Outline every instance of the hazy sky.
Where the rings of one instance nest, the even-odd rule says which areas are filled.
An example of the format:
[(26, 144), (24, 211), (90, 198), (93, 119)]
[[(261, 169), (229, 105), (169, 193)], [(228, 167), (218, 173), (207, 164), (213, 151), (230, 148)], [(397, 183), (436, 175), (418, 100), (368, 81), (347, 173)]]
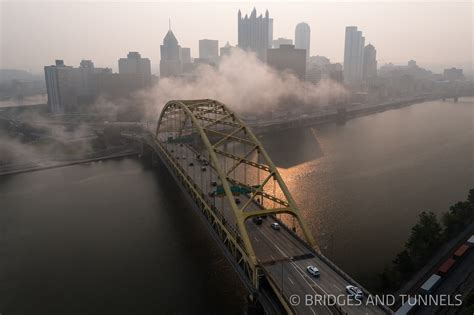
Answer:
[(335, 62), (342, 62), (343, 56), (345, 26), (356, 25), (362, 30), (366, 40), (376, 46), (379, 65), (389, 62), (404, 63), (413, 58), (421, 65), (437, 71), (445, 66), (472, 67), (473, 51), (473, 5), (471, 1), (445, 1), (427, 2), (423, 1), (359, 2), (352, 1), (340, 2), (325, 1), (292, 3), (288, 1), (270, 2), (266, 1), (240, 2), (174, 2), (108, 1), (58, 1), (54, 2), (34, 1), (0, 1), (0, 61), (0, 68), (32, 70), (40, 73), (44, 65), (53, 64), (55, 59), (64, 59), (66, 64), (77, 66), (81, 59), (92, 59), (96, 66), (117, 68), (117, 59), (125, 56), (130, 51), (139, 51), (143, 56), (151, 59), (153, 71), (158, 68), (160, 55), (159, 46), (168, 29), (168, 19), (181, 46), (190, 47), (192, 56), (198, 58), (198, 40), (203, 38), (218, 39), (221, 47), (228, 41), (234, 46), (237, 41), (237, 12), (240, 7), (244, 16), (256, 7), (259, 14), (268, 9), (274, 21), (274, 37), (294, 38), (294, 30), (297, 23), (304, 21), (311, 26), (311, 55), (325, 55)]

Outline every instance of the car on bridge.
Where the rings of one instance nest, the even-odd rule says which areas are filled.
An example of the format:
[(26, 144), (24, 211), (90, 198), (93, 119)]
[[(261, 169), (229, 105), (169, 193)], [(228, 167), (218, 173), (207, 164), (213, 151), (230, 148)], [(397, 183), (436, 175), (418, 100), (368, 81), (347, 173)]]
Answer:
[(320, 276), (320, 272), (318, 268), (316, 266), (310, 265), (308, 267), (307, 265), (307, 270), (311, 275), (317, 277), (315, 276)]
[(357, 287), (352, 285), (348, 285), (347, 287), (346, 285), (346, 290), (349, 296), (358, 300), (362, 299), (363, 297), (363, 293), (361, 289)]
[(254, 217), (253, 220), (254, 223), (258, 225), (261, 225), (263, 220), (262, 221), (262, 217)]
[(279, 223), (274, 222), (274, 223), (271, 224), (271, 227), (275, 230), (280, 230), (280, 226)]

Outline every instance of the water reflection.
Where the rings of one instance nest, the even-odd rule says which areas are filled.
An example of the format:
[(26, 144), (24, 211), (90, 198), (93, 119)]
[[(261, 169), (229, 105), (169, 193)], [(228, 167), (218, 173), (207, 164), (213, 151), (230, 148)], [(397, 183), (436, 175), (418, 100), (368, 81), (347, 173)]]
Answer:
[(469, 98), (457, 103), (433, 101), (347, 121), (344, 125), (331, 124), (293, 131), (296, 141), (287, 140), (283, 133), (262, 138), (264, 145), (280, 171), (323, 251), (350, 274), (369, 286), (375, 285), (376, 275), (393, 259), (395, 254), (403, 245), (419, 213), (425, 209), (440, 213), (447, 210), (450, 204), (465, 198), (469, 188), (474, 187), (472, 153), (474, 145), (473, 118), (474, 98)]
[[(165, 169), (146, 169), (138, 160), (125, 160), (67, 167), (0, 178), (0, 310), (6, 313), (97, 313), (213, 313), (224, 307), (230, 312), (240, 313), (244, 291), (237, 277), (231, 270), (196, 214), (191, 211), (182, 194)], [(472, 125), (474, 104), (472, 98), (458, 103), (429, 102), (347, 121), (344, 125), (328, 125), (265, 136), (261, 138), (269, 154), (277, 166), (322, 250), (347, 272), (369, 287), (374, 284), (376, 276), (402, 246), (419, 212), (429, 209), (441, 214), (453, 202), (464, 199), (469, 188), (474, 187), (472, 153), (474, 134)]]

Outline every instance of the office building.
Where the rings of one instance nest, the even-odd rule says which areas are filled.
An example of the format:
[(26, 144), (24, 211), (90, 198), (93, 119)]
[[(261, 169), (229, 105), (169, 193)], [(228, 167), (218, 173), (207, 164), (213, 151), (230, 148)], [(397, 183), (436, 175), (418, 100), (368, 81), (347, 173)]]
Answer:
[(218, 40), (204, 39), (200, 40), (199, 41), (199, 58), (202, 59), (206, 59), (210, 61), (211, 62), (215, 62), (218, 60), (219, 54), (219, 49)]
[(338, 82), (343, 84), (343, 74), (342, 65), (339, 63), (331, 63), (329, 58), (322, 56), (311, 56), (307, 64), (306, 78), (308, 82), (317, 83), (322, 80), (330, 80)]
[(222, 58), (223, 56), (230, 55), (232, 51), (232, 49), (236, 47), (233, 47), (232, 47), (228, 41), (227, 42), (225, 46), (220, 48), (220, 57)]
[(277, 39), (272, 41), (272, 48), (280, 48), (280, 45), (293, 45), (293, 40), (291, 39), (281, 38), (281, 37)]
[(119, 74), (126, 75), (131, 74), (136, 76), (140, 83), (143, 87), (151, 85), (151, 66), (149, 58), (142, 58), (138, 52), (129, 52), (126, 58), (120, 58), (118, 62), (119, 70)]
[(181, 54), (182, 50), (174, 34), (170, 29), (167, 33), (163, 40), (163, 43), (160, 47), (161, 54), (160, 67), (160, 77), (168, 77), (180, 75), (182, 72), (182, 61)]
[(267, 54), (267, 61), (268, 65), (279, 71), (287, 71), (291, 72), (299, 78), (303, 80), (305, 79), (306, 63), (306, 51), (303, 49), (295, 49), (295, 45), (281, 45), (280, 48), (274, 49), (268, 49)]
[(463, 73), (463, 69), (458, 69), (453, 67), (453, 68), (448, 69), (444, 69), (443, 76), (445, 80), (453, 81), (460, 80), (464, 80), (465, 78)]
[(306, 57), (308, 61), (310, 54), (310, 28), (308, 24), (303, 22), (298, 24), (297, 25), (295, 29), (295, 48), (298, 49), (305, 49), (306, 51)]
[(356, 26), (346, 26), (345, 37), (344, 64), (344, 79), (346, 83), (351, 84), (357, 84), (361, 82), (363, 78), (363, 70), (365, 38), (362, 36), (362, 32), (358, 30)]
[(183, 64), (186, 63), (191, 63), (192, 61), (191, 56), (191, 52), (190, 48), (181, 47), (181, 59)]
[(363, 76), (364, 80), (375, 78), (377, 75), (377, 68), (376, 51), (375, 47), (370, 44), (364, 47), (364, 53)]
[(182, 69), (182, 73), (189, 73), (193, 71), (194, 69), (193, 62), (192, 64), (191, 52), (190, 48), (184, 48), (184, 46), (181, 50)]
[(48, 105), (52, 113), (57, 114), (69, 113), (73, 112), (80, 111), (82, 105), (87, 105), (92, 104), (99, 93), (97, 85), (97, 75), (101, 73), (111, 73), (111, 69), (105, 68), (95, 68), (93, 62), (89, 60), (82, 60), (78, 68), (65, 65), (63, 60), (56, 60), (55, 65), (47, 66), (44, 67), (45, 75), (45, 79), (48, 98)]
[(254, 8), (250, 16), (242, 17), (240, 9), (238, 12), (238, 45), (241, 49), (255, 52), (259, 59), (265, 62), (267, 58), (267, 49), (271, 47), (273, 36), (273, 19), (270, 19), (268, 9), (265, 13), (265, 17), (261, 15), (257, 17), (256, 9)]

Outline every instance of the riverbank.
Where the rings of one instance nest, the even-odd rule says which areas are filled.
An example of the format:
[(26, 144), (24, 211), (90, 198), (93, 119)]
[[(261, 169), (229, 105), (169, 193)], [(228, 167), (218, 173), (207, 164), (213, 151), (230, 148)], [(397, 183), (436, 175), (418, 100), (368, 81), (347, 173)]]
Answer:
[[(307, 127), (335, 122), (342, 121), (358, 117), (382, 112), (391, 109), (395, 109), (415, 104), (426, 101), (426, 98), (417, 98), (401, 100), (374, 105), (362, 105), (342, 112), (338, 111), (322, 115), (303, 117), (305, 118), (282, 121), (272, 121), (259, 124), (252, 124), (252, 122), (247, 122), (256, 134), (264, 134), (276, 130), (280, 131), (285, 129)], [(94, 157), (67, 158), (59, 160), (55, 158), (48, 159), (44, 158), (39, 164), (34, 161), (17, 165), (8, 165), (0, 167), (0, 176), (5, 175), (9, 175), (27, 172), (47, 169), (108, 159), (130, 156), (139, 153), (135, 150), (130, 151), (125, 148), (124, 152), (112, 153), (93, 153)], [(105, 156), (100, 156), (102, 154)]]
[(264, 134), (279, 131), (299, 128), (310, 127), (337, 122), (344, 122), (353, 118), (379, 113), (389, 110), (401, 108), (412, 105), (422, 103), (431, 99), (424, 97), (403, 99), (374, 105), (359, 105), (352, 107), (342, 107), (336, 110), (332, 110), (324, 113), (318, 113), (310, 115), (304, 115), (297, 117), (288, 117), (261, 122), (259, 121), (244, 120), (251, 127), (255, 134)]
[(454, 252), (474, 234), (474, 223), (471, 223), (462, 233), (439, 248), (430, 260), (426, 263), (424, 267), (419, 270), (400, 288), (394, 294), (397, 298), (394, 309), (398, 309), (401, 305), (400, 294), (410, 295), (415, 295), (421, 286), (431, 275), (435, 274), (442, 263), (452, 256)]
[(69, 166), (79, 164), (94, 162), (104, 160), (122, 158), (126, 157), (135, 156), (140, 153), (136, 150), (125, 150), (125, 151), (96, 157), (82, 158), (70, 159), (66, 161), (62, 160), (55, 160), (53, 159), (46, 161), (41, 162), (42, 165), (30, 166), (32, 165), (20, 165), (4, 166), (0, 172), (0, 176), (12, 175), (17, 174), (36, 171)]

